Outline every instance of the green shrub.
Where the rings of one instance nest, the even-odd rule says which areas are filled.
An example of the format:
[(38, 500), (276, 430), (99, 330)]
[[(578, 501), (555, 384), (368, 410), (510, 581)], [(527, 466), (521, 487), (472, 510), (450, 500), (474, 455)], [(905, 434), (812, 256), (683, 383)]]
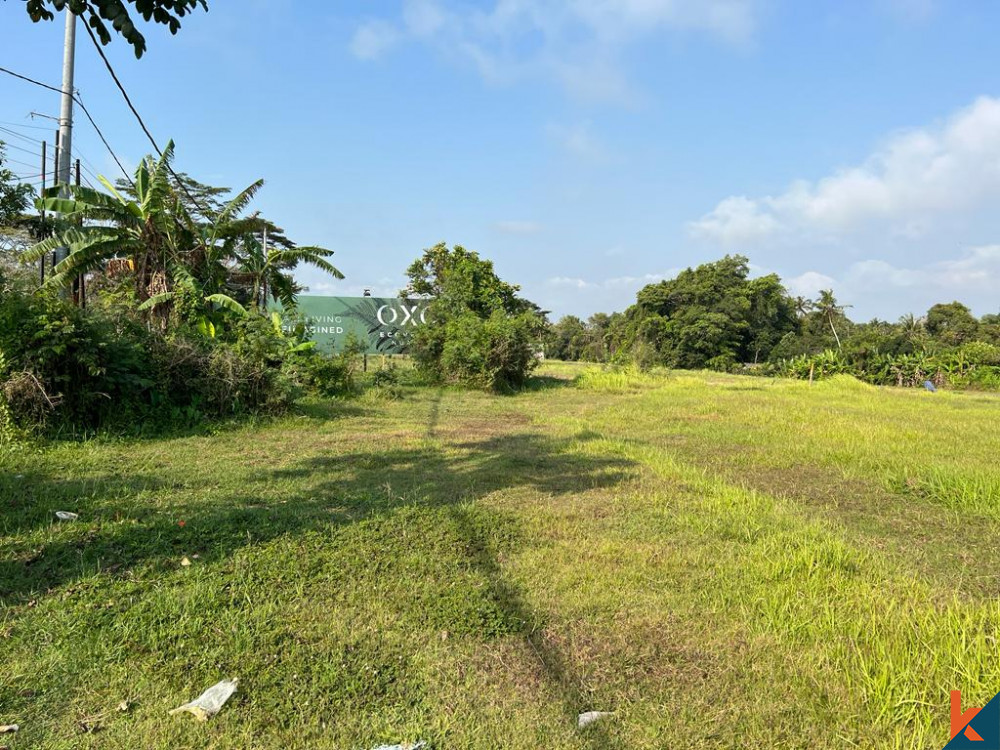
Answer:
[(527, 312), (512, 316), (498, 310), (485, 319), (469, 311), (442, 323), (425, 326), (415, 338), (414, 355), (418, 368), (433, 381), (449, 383), (506, 392), (521, 388), (537, 365), (536, 346), (542, 331), (542, 323), (537, 315)]
[(57, 295), (7, 293), (0, 300), (0, 349), (4, 354), (4, 365), (0, 373), (0, 395), (4, 404), (5, 422), (19, 429), (35, 432), (90, 432), (100, 429), (139, 431), (178, 426), (191, 426), (207, 419), (258, 413), (275, 413), (286, 408), (307, 382), (343, 379), (343, 375), (316, 374), (300, 379), (288, 362), (317, 357), (309, 346), (276, 332), (268, 320), (255, 315), (239, 323), (222, 338), (208, 338), (189, 330), (168, 337), (151, 331), (134, 318), (103, 310), (82, 312)]

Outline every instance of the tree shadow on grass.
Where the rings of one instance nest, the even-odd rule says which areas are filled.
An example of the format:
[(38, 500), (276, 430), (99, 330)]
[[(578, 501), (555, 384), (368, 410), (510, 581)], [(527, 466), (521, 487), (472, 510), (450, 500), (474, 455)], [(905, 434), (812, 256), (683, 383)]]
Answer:
[[(180, 556), (198, 552), (202, 565), (223, 561), (246, 547), (311, 532), (334, 532), (353, 523), (425, 511), (444, 513), (459, 535), (464, 564), (485, 582), (484, 596), (501, 626), (496, 634), (471, 633), (480, 638), (508, 635), (524, 638), (538, 658), (538, 672), (561, 698), (567, 722), (591, 707), (584, 704), (585, 692), (569, 660), (544, 637), (545, 623), (505, 574), (500, 555), (483, 516), (503, 515), (503, 524), (510, 526), (513, 517), (475, 502), (503, 490), (530, 489), (550, 497), (551, 501), (584, 491), (615, 486), (634, 475), (634, 464), (621, 458), (584, 455), (572, 449), (582, 439), (560, 440), (533, 433), (518, 433), (435, 445), (424, 442), (344, 454), (311, 456), (288, 468), (261, 471), (248, 479), (245, 490), (173, 506), (164, 501), (175, 483), (149, 475), (104, 475), (81, 480), (62, 479), (35, 473), (16, 480), (0, 476), (0, 483), (15, 481), (31, 489), (0, 500), (0, 542), (16, 552), (0, 560), (0, 602), (8, 609), (7, 623), (14, 623), (30, 600), (41, 600), (80, 579), (100, 574), (127, 579), (139, 568), (143, 578), (176, 571)], [(85, 516), (61, 529), (40, 548), (29, 548), (8, 535), (26, 530), (23, 523), (9, 523), (17, 514), (30, 514), (30, 525), (50, 524), (56, 504), (77, 493), (97, 498)], [(598, 726), (583, 736), (596, 747), (615, 747), (615, 742)], [(185, 486), (189, 494), (202, 498), (215, 491), (205, 479), (205, 488)], [(285, 484), (302, 485), (287, 495), (272, 489)], [(430, 430), (433, 435), (437, 413), (432, 402)]]

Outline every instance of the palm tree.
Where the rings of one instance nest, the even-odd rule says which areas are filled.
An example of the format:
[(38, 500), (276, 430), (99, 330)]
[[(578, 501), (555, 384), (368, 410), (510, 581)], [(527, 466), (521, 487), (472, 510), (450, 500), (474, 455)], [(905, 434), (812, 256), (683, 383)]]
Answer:
[(793, 302), (797, 317), (802, 318), (806, 316), (810, 312), (815, 309), (815, 303), (807, 298), (802, 296), (797, 296)]
[(821, 316), (827, 320), (833, 333), (839, 349), (842, 349), (842, 344), (834, 322), (836, 317), (843, 317), (845, 309), (850, 306), (845, 306), (839, 305), (832, 291), (833, 290), (821, 290), (819, 299), (814, 304), (814, 309), (820, 312)]
[[(286, 238), (279, 228), (260, 218), (264, 233), (254, 232), (243, 235), (238, 252), (234, 256), (239, 270), (246, 281), (251, 305), (265, 310), (269, 299), (274, 299), (286, 308), (293, 307), (297, 296), (301, 290), (291, 273), (301, 264), (311, 265), (340, 280), (345, 276), (327, 260), (333, 255), (333, 251), (317, 246), (298, 246)], [(267, 247), (261, 237), (267, 237)]]

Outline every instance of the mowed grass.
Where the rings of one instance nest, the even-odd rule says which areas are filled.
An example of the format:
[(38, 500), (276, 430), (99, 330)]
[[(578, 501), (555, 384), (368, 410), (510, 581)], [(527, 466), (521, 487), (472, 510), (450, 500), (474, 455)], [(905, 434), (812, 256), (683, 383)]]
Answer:
[[(989, 396), (874, 389), (847, 380), (814, 384), (702, 374), (633, 374), (554, 364), (527, 393), (508, 398), (436, 389), (403, 390), (403, 397), (306, 404), (299, 414), (268, 425), (168, 440), (67, 444), (0, 457), (0, 724), (18, 723), (21, 731), (0, 739), (9, 748), (370, 748), (383, 743), (426, 740), (432, 748), (941, 748), (949, 738), (948, 692), (961, 688), (966, 706), (982, 705), (1000, 690), (997, 634), (1000, 623), (1000, 496), (998, 399)], [(221, 679), (239, 677), (240, 689), (220, 714), (206, 724), (166, 713)], [(615, 716), (580, 732), (575, 716), (589, 710), (612, 711)], [(56, 521), (57, 509), (79, 513), (78, 521)]]

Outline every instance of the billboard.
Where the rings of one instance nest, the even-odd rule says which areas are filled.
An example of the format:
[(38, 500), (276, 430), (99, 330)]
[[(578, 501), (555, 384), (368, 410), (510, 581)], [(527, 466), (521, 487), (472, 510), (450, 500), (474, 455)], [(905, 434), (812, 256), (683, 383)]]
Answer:
[(298, 297), (296, 312), (286, 317), (281, 310), (285, 330), (291, 330), (295, 323), (304, 318), (309, 339), (317, 342), (317, 348), (328, 352), (342, 350), (350, 335), (367, 347), (367, 352), (373, 354), (400, 354), (406, 352), (410, 337), (416, 328), (426, 323), (426, 311), (430, 300), (368, 297), (324, 297), (303, 295)]

